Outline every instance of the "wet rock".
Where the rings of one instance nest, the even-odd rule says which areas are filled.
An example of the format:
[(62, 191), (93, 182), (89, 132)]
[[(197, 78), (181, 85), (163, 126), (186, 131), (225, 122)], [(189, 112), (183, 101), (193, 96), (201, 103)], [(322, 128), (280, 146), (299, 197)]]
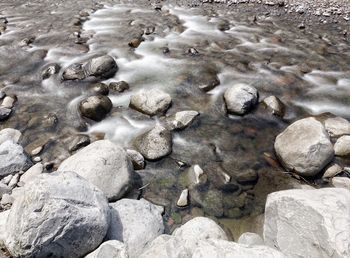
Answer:
[(258, 180), (258, 175), (257, 171), (256, 171), (252, 169), (247, 169), (249, 170), (243, 171), (238, 173), (236, 179), (238, 183), (243, 184), (255, 184)]
[(202, 169), (199, 165), (195, 165), (191, 167), (188, 172), (188, 178), (191, 186), (192, 185), (196, 185), (202, 183), (204, 183), (204, 177), (201, 177), (204, 175), (204, 171)]
[(193, 188), (195, 189), (191, 189), (191, 193), (190, 198), (192, 204), (196, 204), (201, 207), (206, 214), (206, 215), (211, 216), (219, 217), (223, 216), (224, 212), (223, 205), (223, 197), (222, 192), (221, 192), (217, 190), (210, 190), (206, 192), (201, 193), (203, 192), (198, 191), (198, 188)]
[(218, 30), (223, 31), (231, 30), (230, 29), (230, 25), (229, 21), (225, 20), (221, 20), (218, 24), (217, 26)]
[(121, 148), (108, 140), (100, 140), (92, 143), (67, 159), (62, 162), (57, 171), (71, 171), (75, 172), (102, 190), (107, 197), (109, 201), (114, 201), (120, 199), (129, 189), (131, 184), (133, 168), (130, 161), (125, 151)]
[(179, 198), (176, 204), (179, 207), (184, 207), (188, 206), (189, 202), (189, 191), (188, 189), (184, 189), (181, 193)]
[(333, 118), (329, 118), (325, 120), (324, 124), (327, 131), (331, 137), (339, 137), (345, 135), (349, 135), (350, 133), (350, 122), (343, 118), (339, 117), (335, 117)]
[(252, 258), (268, 257), (279, 258), (286, 258), (286, 256), (280, 252), (274, 249), (267, 246), (250, 246), (238, 244), (234, 242), (216, 239), (210, 239), (208, 240), (200, 241), (197, 246), (193, 251), (194, 255), (192, 257), (202, 258), (221, 257), (229, 257)]
[(10, 140), (9, 140), (7, 141), (6, 141), (0, 145), (0, 176), (6, 176), (15, 172), (27, 170), (32, 164), (25, 152), (24, 153), (23, 147), (15, 143)]
[(145, 28), (144, 33), (145, 35), (149, 35), (154, 33), (155, 31), (155, 27), (153, 26), (149, 26)]
[(146, 245), (164, 232), (164, 228), (162, 216), (163, 208), (155, 205), (143, 199), (139, 200), (123, 199), (115, 203), (110, 204), (111, 210), (111, 218), (110, 227), (106, 239), (123, 241), (127, 247), (130, 258), (135, 258), (140, 255)]
[(132, 162), (133, 166), (135, 170), (139, 170), (144, 169), (145, 165), (145, 161), (143, 156), (142, 155), (142, 154), (135, 150), (128, 149), (127, 151), (126, 151)]
[(281, 117), (283, 117), (285, 112), (285, 107), (281, 100), (278, 98), (274, 96), (271, 96), (264, 99), (263, 102), (266, 106), (271, 112), (274, 115)]
[(333, 164), (329, 166), (326, 170), (322, 178), (326, 179), (331, 178), (332, 178), (337, 175), (341, 173), (343, 171), (342, 167), (337, 164)]
[(16, 257), (80, 257), (97, 248), (102, 241), (107, 232), (109, 219), (109, 209), (107, 201), (102, 192), (91, 184), (73, 172), (55, 172), (50, 174), (43, 174), (24, 186), (20, 194), (16, 197), (7, 220), (5, 228), (6, 235), (5, 244), (10, 254)]
[(128, 255), (127, 250), (125, 244), (119, 241), (115, 240), (111, 240), (105, 242), (98, 247), (95, 251), (84, 257), (87, 258), (128, 258)]
[(277, 136), (274, 145), (276, 153), (283, 166), (288, 170), (293, 171), (303, 176), (313, 176), (317, 174), (333, 159), (334, 153), (333, 146), (329, 139), (329, 137), (323, 125), (314, 118), (310, 117), (296, 121), (283, 132)]
[(226, 105), (228, 113), (233, 114), (239, 115), (243, 115), (245, 114), (255, 107), (258, 102), (258, 93), (256, 89), (246, 84), (236, 84), (225, 91), (224, 98)]
[(96, 57), (91, 59), (84, 67), (85, 70), (87, 75), (106, 79), (114, 76), (118, 69), (117, 63), (115, 61), (112, 56), (107, 55), (103, 55), (105, 56)]
[(44, 80), (50, 77), (55, 74), (59, 74), (58, 73), (61, 68), (58, 64), (50, 64), (49, 66), (42, 71), (42, 79)]
[(151, 116), (164, 114), (167, 111), (171, 104), (172, 100), (169, 94), (157, 89), (144, 89), (131, 96), (130, 103), (130, 107), (131, 107), (141, 112)]
[(26, 184), (34, 179), (39, 175), (43, 173), (44, 169), (44, 167), (42, 163), (37, 163), (30, 168), (21, 176), (20, 181), (20, 182), (24, 182), (22, 183)]
[(0, 131), (0, 144), (4, 143), (5, 141), (10, 140), (14, 142), (14, 143), (18, 143), (22, 135), (21, 132), (15, 129), (11, 128), (5, 128)]
[(193, 48), (189, 48), (187, 51), (187, 53), (193, 56), (195, 56), (199, 54), (199, 51), (195, 48), (191, 47)]
[(212, 90), (221, 83), (220, 82), (220, 81), (216, 74), (214, 75), (213, 76), (213, 77), (209, 79), (207, 83), (199, 85), (199, 89), (200, 89), (205, 92), (211, 91)]
[(93, 85), (93, 91), (97, 94), (103, 95), (107, 96), (109, 93), (109, 88), (106, 84), (102, 83), (98, 83)]
[(62, 75), (62, 78), (65, 80), (82, 80), (86, 78), (86, 76), (85, 72), (83, 68), (83, 64), (79, 63), (76, 63), (71, 65), (65, 69)]
[(346, 135), (339, 138), (334, 145), (334, 149), (336, 157), (337, 156), (349, 156), (350, 154), (350, 136), (346, 136)]
[(258, 234), (254, 233), (246, 232), (247, 233), (243, 233), (239, 238), (237, 242), (240, 244), (243, 244), (249, 246), (264, 245), (264, 241), (263, 240)]
[(32, 150), (30, 154), (33, 156), (35, 156), (39, 154), (41, 154), (39, 153), (43, 150), (43, 146), (38, 146), (38, 147)]
[(350, 190), (350, 179), (347, 177), (336, 177), (332, 178), (332, 182), (331, 180), (333, 186), (337, 188), (342, 188)]
[(113, 91), (120, 92), (124, 92), (124, 91), (129, 89), (130, 87), (128, 83), (124, 81), (121, 81), (117, 82), (111, 82), (109, 85), (109, 89)]
[(348, 229), (350, 225), (349, 211), (350, 207), (350, 191), (344, 189), (328, 188), (313, 190), (291, 190), (276, 192), (268, 195), (265, 211), (264, 238), (267, 245), (279, 250), (288, 257), (308, 257), (313, 258), (334, 256), (335, 257), (349, 257), (350, 253), (349, 247), (349, 234)]
[(147, 159), (151, 160), (155, 160), (161, 158), (170, 154), (172, 150), (172, 133), (160, 125), (156, 125), (154, 128), (144, 134), (137, 137), (134, 141), (134, 145), (137, 150)]
[(128, 44), (129, 46), (133, 48), (137, 48), (143, 41), (143, 39), (141, 38), (134, 38), (136, 39), (132, 39)]
[(100, 121), (105, 118), (108, 113), (112, 110), (113, 106), (112, 102), (111, 101), (108, 97), (101, 95), (93, 95), (95, 96), (91, 96), (80, 102), (79, 109), (81, 113), (84, 117), (86, 117), (95, 121)]
[(73, 152), (78, 150), (90, 144), (90, 137), (86, 135), (77, 135), (73, 137), (71, 143), (70, 143), (68, 148), (70, 152)]
[(11, 109), (3, 107), (0, 106), (0, 121), (6, 120), (10, 115), (12, 111)]
[(35, 38), (36, 37), (28, 37), (30, 38), (26, 38), (22, 39), (19, 43), (19, 46), (22, 47), (28, 46), (34, 42)]
[(173, 116), (169, 117), (167, 123), (167, 127), (171, 130), (177, 129), (180, 130), (185, 128), (191, 124), (198, 115), (199, 117), (199, 112), (193, 110), (190, 110), (186, 111), (182, 111), (178, 112)]

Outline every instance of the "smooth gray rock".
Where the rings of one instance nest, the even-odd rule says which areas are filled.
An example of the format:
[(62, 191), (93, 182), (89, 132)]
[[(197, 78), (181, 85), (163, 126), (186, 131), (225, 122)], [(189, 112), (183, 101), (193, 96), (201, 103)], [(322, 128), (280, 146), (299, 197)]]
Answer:
[(88, 61), (84, 67), (85, 70), (87, 75), (90, 76), (105, 78), (109, 78), (114, 76), (114, 74), (118, 71), (118, 67), (116, 62), (115, 61), (112, 56), (106, 55), (102, 55), (104, 56), (95, 57)]
[(87, 98), (81, 101), (79, 105), (79, 109), (81, 113), (84, 117), (86, 117), (95, 121), (100, 121), (106, 117), (108, 113), (112, 110), (113, 106), (112, 102), (111, 101), (107, 96), (101, 95), (95, 95)]
[(73, 172), (56, 172), (49, 174), (42, 174), (35, 179), (24, 186), (21, 191), (16, 197), (11, 209), (5, 228), (6, 233), (5, 244), (12, 256), (19, 257), (64, 257), (71, 258), (80, 257), (91, 251), (96, 249), (101, 243), (107, 232), (110, 214), (107, 200), (102, 192), (84, 179)]
[(267, 108), (271, 111), (272, 114), (281, 117), (283, 117), (285, 112), (285, 107), (281, 100), (275, 96), (269, 96), (263, 100), (263, 102)]
[(325, 129), (321, 122), (318, 121), (314, 118), (310, 117), (296, 121), (288, 127), (280, 134), (276, 138), (274, 146), (277, 155), (283, 166), (288, 170), (293, 171), (303, 176), (313, 176), (320, 172), (334, 157), (334, 153), (333, 146)]
[(337, 156), (349, 156), (350, 154), (350, 135), (344, 135), (339, 138), (334, 145), (334, 149), (336, 157)]
[(197, 247), (193, 251), (192, 258), (211, 258), (215, 257), (220, 258), (218, 257), (233, 258), (266, 258), (288, 258), (284, 254), (270, 247), (261, 245), (259, 246), (250, 246), (239, 244), (234, 242), (217, 239), (210, 239), (208, 240), (203, 240), (199, 242)]
[(227, 112), (231, 114), (242, 115), (246, 114), (248, 112), (256, 106), (258, 102), (258, 91), (253, 87), (246, 84), (236, 84), (226, 90), (224, 94), (224, 99), (226, 104)]
[(57, 171), (73, 171), (75, 172), (102, 190), (107, 197), (109, 201), (114, 201), (119, 199), (129, 190), (131, 183), (133, 170), (132, 165), (125, 151), (120, 147), (108, 140), (100, 140), (92, 143), (67, 159), (62, 162)]
[(347, 120), (343, 118), (339, 117), (332, 117), (334, 118), (329, 118), (325, 120), (324, 124), (327, 131), (331, 137), (339, 137), (345, 135), (350, 135), (350, 122)]
[(5, 128), (0, 131), (0, 144), (1, 144), (8, 140), (12, 140), (14, 143), (18, 143), (22, 135), (20, 131), (12, 128)]
[(258, 234), (249, 232), (244, 232), (239, 238), (237, 242), (240, 244), (242, 244), (250, 246), (260, 245), (264, 245), (264, 241), (263, 240)]
[(161, 158), (170, 154), (172, 150), (172, 132), (160, 125), (156, 125), (153, 129), (137, 137), (134, 141), (134, 146), (146, 159), (151, 160), (155, 160)]
[(112, 214), (111, 217), (110, 227), (106, 239), (123, 241), (127, 245), (128, 253), (130, 258), (138, 258), (146, 246), (158, 236), (164, 232), (164, 228), (162, 216), (163, 207), (157, 206), (143, 199), (139, 200), (123, 199), (115, 203), (110, 204)]
[(170, 95), (158, 89), (142, 89), (142, 90), (135, 94), (131, 96), (130, 103), (130, 107), (131, 107), (143, 113), (151, 116), (158, 115), (163, 115), (167, 110), (170, 106), (172, 101)]
[(291, 190), (276, 192), (268, 195), (265, 211), (264, 238), (266, 244), (281, 251), (288, 257), (306, 257), (310, 258), (329, 257), (335, 258), (346, 257), (350, 257), (350, 212), (350, 191), (345, 189), (337, 188), (324, 188), (315, 190)]
[(84, 257), (86, 258), (128, 258), (127, 250), (125, 244), (119, 241), (115, 240), (111, 240), (105, 242), (98, 247), (95, 251)]
[(17, 144), (10, 140), (1, 143), (0, 146), (0, 177), (6, 176), (15, 172), (22, 171), (26, 171), (32, 164), (32, 163), (24, 151), (23, 147)]
[(130, 149), (126, 150), (126, 151), (132, 162), (133, 166), (135, 170), (139, 170), (144, 169), (145, 165), (145, 161), (143, 156), (142, 155), (142, 154), (135, 150)]
[(199, 117), (199, 112), (192, 110), (188, 110), (186, 111), (182, 111), (178, 112), (173, 116), (167, 119), (167, 125), (171, 131), (172, 130), (176, 129), (180, 130), (185, 128), (191, 124), (198, 115)]

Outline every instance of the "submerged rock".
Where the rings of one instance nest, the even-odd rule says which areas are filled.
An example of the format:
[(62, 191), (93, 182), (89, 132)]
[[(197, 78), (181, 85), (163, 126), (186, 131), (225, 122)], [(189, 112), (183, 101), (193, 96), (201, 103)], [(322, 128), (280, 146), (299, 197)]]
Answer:
[(164, 114), (170, 106), (172, 101), (170, 95), (160, 90), (156, 89), (144, 89), (131, 96), (130, 102), (130, 106), (135, 109), (141, 112), (151, 116)]
[(188, 189), (184, 189), (181, 193), (179, 198), (176, 204), (179, 207), (184, 207), (188, 206), (189, 202), (189, 191)]
[(274, 115), (281, 117), (283, 117), (285, 112), (285, 107), (281, 100), (275, 96), (269, 96), (263, 100), (263, 102), (266, 106), (271, 112)]
[(283, 132), (277, 136), (274, 145), (276, 153), (283, 166), (288, 170), (293, 171), (303, 176), (313, 176), (320, 172), (333, 158), (334, 154), (333, 146), (325, 129), (321, 122), (318, 121), (314, 118), (310, 117), (296, 121)]
[(108, 87), (109, 87), (110, 90), (118, 92), (124, 92), (124, 91), (129, 89), (130, 87), (128, 83), (124, 81), (121, 81), (117, 82), (111, 82)]
[(52, 64), (50, 65), (42, 71), (42, 79), (44, 80), (52, 76), (53, 75), (58, 73), (60, 69), (60, 66), (57, 64)]
[(115, 203), (111, 203), (111, 220), (110, 227), (108, 232), (107, 239), (123, 241), (127, 247), (129, 256), (131, 258), (138, 258), (145, 247), (158, 236), (164, 232), (164, 228), (162, 216), (163, 208), (155, 205), (143, 199), (139, 200), (123, 199)]
[(199, 117), (199, 112), (192, 110), (188, 110), (186, 111), (182, 111), (178, 112), (173, 116), (167, 119), (167, 127), (171, 130), (177, 129), (180, 130), (185, 128), (191, 124), (198, 115)]
[(84, 117), (86, 117), (95, 121), (101, 121), (110, 112), (113, 107), (113, 105), (111, 101), (107, 96), (99, 95), (94, 95), (96, 96), (91, 96), (84, 100), (80, 102), (79, 109), (81, 113)]
[(80, 257), (97, 248), (105, 236), (108, 228), (109, 216), (109, 210), (107, 201), (103, 193), (91, 184), (73, 172), (55, 172), (50, 174), (43, 174), (24, 186), (20, 193), (16, 197), (10, 212), (5, 228), (6, 233), (5, 244), (9, 252), (16, 257), (65, 257), (70, 258)]
[(1, 177), (6, 176), (15, 172), (24, 171), (26, 171), (32, 164), (32, 163), (27, 155), (24, 151), (23, 147), (17, 144), (10, 140), (8, 140), (1, 144), (0, 145), (0, 175)]
[(131, 163), (126, 153), (122, 148), (107, 140), (100, 140), (92, 143), (67, 159), (62, 162), (57, 171), (71, 171), (75, 172), (102, 190), (107, 197), (109, 201), (114, 201), (119, 199), (128, 191), (131, 184), (133, 171)]
[(126, 245), (123, 243), (119, 241), (115, 240), (111, 240), (105, 242), (98, 247), (95, 251), (84, 257), (87, 258), (127, 258), (129, 257), (127, 251)]
[(86, 78), (86, 76), (85, 72), (83, 68), (83, 64), (79, 63), (76, 63), (71, 65), (65, 69), (62, 75), (62, 78), (65, 80), (82, 80)]
[(350, 257), (350, 251), (349, 247), (350, 241), (350, 234), (349, 230), (350, 224), (350, 191), (345, 189), (329, 188), (314, 190), (291, 190), (276, 192), (268, 195), (265, 211), (264, 238), (266, 244), (281, 251), (288, 257), (307, 257), (311, 258), (328, 257)]
[(160, 125), (156, 125), (153, 129), (137, 137), (134, 141), (134, 145), (137, 150), (147, 159), (151, 160), (155, 160), (161, 158), (170, 154), (172, 150), (172, 133)]
[(225, 90), (224, 99), (226, 104), (227, 110), (228, 113), (233, 114), (239, 115), (243, 115), (250, 111), (251, 110), (257, 105), (258, 101), (258, 91), (253, 87), (246, 84), (237, 84)]

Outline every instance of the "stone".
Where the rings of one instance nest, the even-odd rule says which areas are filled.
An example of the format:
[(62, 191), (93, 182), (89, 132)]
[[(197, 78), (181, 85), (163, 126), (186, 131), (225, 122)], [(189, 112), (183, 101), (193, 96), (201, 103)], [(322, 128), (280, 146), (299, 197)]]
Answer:
[(347, 177), (333, 177), (331, 181), (333, 186), (337, 188), (344, 188), (350, 190), (350, 179)]
[(11, 189), (15, 188), (17, 185), (17, 184), (19, 181), (20, 176), (18, 172), (17, 174), (13, 175), (13, 178), (12, 176), (11, 180), (8, 185)]
[(285, 129), (282, 133), (277, 136), (275, 142), (274, 146), (277, 156), (282, 164), (287, 170), (295, 172), (302, 176), (313, 176), (317, 174), (333, 159), (334, 155), (333, 146), (325, 129), (321, 122), (318, 121), (314, 118), (310, 117), (296, 121)]
[(183, 129), (189, 126), (194, 120), (198, 115), (199, 117), (199, 112), (191, 110), (187, 110), (189, 111), (182, 111), (178, 112), (173, 116), (168, 119), (168, 121), (167, 126), (168, 126), (170, 130), (178, 129), (179, 130)]
[(341, 136), (336, 142), (334, 145), (334, 151), (336, 156), (349, 156), (350, 154), (350, 136), (346, 135), (345, 136)]
[(128, 255), (127, 250), (125, 244), (119, 241), (115, 240), (110, 240), (101, 244), (96, 250), (89, 254), (84, 257), (87, 258), (128, 258)]
[(10, 140), (1, 143), (0, 146), (0, 177), (5, 176), (6, 176), (15, 172), (22, 171), (26, 171), (32, 164), (32, 163), (24, 151), (22, 146), (19, 145), (15, 143)]
[(113, 106), (113, 105), (111, 101), (107, 96), (99, 95), (95, 95), (87, 98), (80, 102), (79, 109), (80, 111), (83, 116), (95, 121), (100, 121), (106, 117), (108, 113), (112, 110)]
[(8, 185), (1, 182), (0, 183), (0, 200), (4, 194), (7, 194), (11, 192), (11, 187), (8, 186)]
[(267, 108), (271, 111), (272, 114), (281, 117), (283, 117), (285, 112), (285, 107), (281, 100), (275, 96), (269, 96), (263, 100), (263, 102)]
[(84, 68), (88, 76), (92, 76), (101, 78), (106, 79), (113, 77), (118, 70), (118, 66), (114, 59), (111, 56), (107, 55), (97, 57), (93, 58), (84, 65)]
[(188, 206), (189, 202), (189, 191), (188, 189), (184, 189), (181, 193), (179, 198), (176, 204), (179, 207), (184, 207)]
[(345, 189), (337, 188), (322, 188), (324, 189), (310, 190), (296, 189), (277, 192), (268, 195), (266, 204), (265, 213), (264, 236), (265, 244), (282, 252), (288, 257), (306, 257), (310, 258), (329, 257), (350, 257), (349, 243), (350, 239), (350, 231), (348, 230), (350, 226), (350, 191)]
[(39, 155), (43, 149), (43, 146), (38, 146), (38, 147), (32, 150), (30, 154), (33, 156)]
[(172, 133), (166, 129), (162, 126), (158, 124), (154, 128), (147, 132), (137, 137), (134, 141), (134, 146), (146, 159), (151, 160), (156, 160), (161, 158), (170, 154), (172, 150)]
[(211, 73), (212, 75), (210, 79), (209, 77), (207, 83), (203, 83), (198, 86), (200, 90), (205, 91), (203, 92), (208, 92), (212, 90), (217, 86), (220, 85), (220, 81), (217, 75), (215, 73), (215, 75)]
[(47, 79), (53, 75), (58, 73), (61, 67), (57, 64), (50, 64), (49, 66), (42, 71), (42, 78), (43, 80)]
[(204, 173), (204, 172), (201, 167), (197, 164), (195, 165), (189, 169), (188, 174), (188, 178), (191, 186), (192, 185), (196, 185), (200, 183), (201, 183), (201, 178)]
[(273, 258), (288, 258), (284, 254), (270, 247), (261, 245), (257, 246), (251, 246), (243, 245), (233, 242), (217, 239), (210, 239), (208, 240), (203, 240), (199, 242), (197, 247), (193, 251), (192, 258), (210, 258), (214, 257), (237, 258), (235, 257), (244, 258), (260, 258), (264, 257)]
[(12, 128), (5, 128), (0, 131), (0, 144), (1, 144), (8, 140), (12, 140), (14, 143), (18, 143), (22, 135), (20, 131)]
[(80, 257), (96, 249), (105, 237), (108, 228), (109, 218), (109, 209), (107, 201), (104, 195), (101, 191), (74, 172), (56, 172), (49, 174), (42, 174), (24, 186), (12, 205), (5, 228), (6, 235), (5, 242), (6, 247), (12, 256), (19, 257), (65, 257), (69, 258)]
[(253, 87), (246, 84), (236, 84), (226, 90), (224, 94), (224, 99), (226, 104), (227, 112), (230, 114), (240, 115), (244, 115), (245, 114), (251, 110), (257, 105), (258, 101), (258, 91)]
[(16, 97), (14, 96), (6, 96), (3, 100), (1, 106), (1, 107), (5, 108), (10, 109), (13, 107), (16, 100)]
[(111, 82), (108, 87), (109, 87), (110, 90), (115, 91), (120, 93), (126, 91), (124, 90), (128, 90), (130, 87), (128, 83), (124, 81), (120, 81), (118, 82)]
[(323, 176), (321, 177), (325, 179), (332, 178), (337, 175), (341, 173), (343, 170), (343, 168), (337, 164), (332, 164), (334, 165), (330, 165), (326, 170)]
[(13, 176), (11, 173), (10, 175), (9, 175), (5, 177), (1, 180), (1, 183), (8, 185), (11, 180)]
[(133, 171), (131, 163), (125, 151), (120, 147), (108, 140), (100, 140), (90, 144), (62, 162), (57, 171), (71, 171), (75, 172), (102, 190), (107, 197), (109, 201), (114, 201), (120, 199), (129, 189), (131, 184)]
[(142, 42), (143, 41), (142, 38), (134, 38), (136, 39), (132, 39), (128, 44), (129, 46), (133, 48), (137, 48)]
[(243, 171), (238, 173), (236, 179), (238, 183), (243, 184), (255, 184), (258, 180), (258, 175), (257, 171), (256, 171), (252, 169), (247, 169), (249, 170)]
[(90, 137), (86, 135), (77, 135), (73, 137), (71, 142), (70, 143), (68, 148), (70, 152), (73, 152), (78, 150), (89, 145), (91, 141), (90, 142)]
[(142, 154), (135, 150), (129, 149), (125, 151), (127, 152), (127, 153), (132, 162), (133, 166), (135, 170), (141, 170), (145, 168), (145, 161), (143, 156), (142, 155)]
[(39, 175), (43, 173), (44, 169), (44, 167), (42, 163), (37, 163), (30, 168), (21, 176), (20, 181), (21, 182), (25, 183), (25, 184), (31, 181), (37, 177)]
[(343, 118), (339, 117), (335, 117), (331, 118), (328, 118), (324, 121), (325, 127), (327, 131), (331, 137), (339, 137), (345, 135), (350, 135), (350, 122)]
[(143, 199), (139, 200), (123, 199), (115, 203), (111, 203), (111, 218), (110, 227), (106, 239), (123, 241), (127, 247), (129, 256), (131, 258), (137, 258), (142, 252), (145, 247), (158, 236), (164, 232), (164, 228), (162, 216), (163, 207), (157, 206)]
[(67, 67), (64, 71), (62, 75), (62, 78), (65, 80), (82, 80), (86, 78), (86, 76), (85, 72), (83, 68), (83, 64), (79, 63), (75, 63)]
[(167, 111), (171, 104), (172, 100), (169, 94), (166, 93), (158, 89), (142, 89), (142, 90), (135, 94), (131, 96), (130, 103), (130, 107), (145, 114), (152, 116), (157, 115), (162, 115)]
[(237, 242), (240, 244), (243, 244), (249, 246), (264, 245), (264, 241), (263, 240), (258, 234), (249, 232), (244, 232), (239, 238)]
[(2, 207), (10, 205), (12, 205), (14, 201), (14, 199), (11, 195), (7, 194), (4, 194), (1, 199), (0, 203)]
[(0, 106), (0, 121), (6, 120), (10, 115), (12, 111), (11, 109), (3, 107)]
[(0, 212), (0, 245), (3, 246), (6, 238), (6, 225), (7, 221), (10, 211), (11, 210), (8, 210)]
[(93, 91), (97, 94), (103, 95), (107, 96), (109, 93), (109, 88), (106, 84), (102, 83), (97, 83), (93, 85)]

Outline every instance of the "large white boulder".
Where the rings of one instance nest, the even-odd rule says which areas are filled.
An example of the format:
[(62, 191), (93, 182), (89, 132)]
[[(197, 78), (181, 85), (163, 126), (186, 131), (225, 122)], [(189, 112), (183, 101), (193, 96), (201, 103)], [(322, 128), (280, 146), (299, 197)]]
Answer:
[(111, 240), (105, 242), (99, 246), (96, 250), (84, 257), (87, 258), (128, 258), (127, 250), (125, 244), (119, 241), (115, 240)]
[(112, 240), (118, 240), (124, 242), (128, 250), (129, 258), (135, 258), (139, 256), (145, 247), (147, 245), (164, 232), (164, 226), (162, 217), (163, 207), (157, 206), (144, 199), (139, 200), (123, 199), (115, 203), (110, 203), (111, 211), (111, 216), (110, 227), (107, 235), (107, 239)]
[(318, 121), (314, 118), (310, 117), (296, 121), (285, 129), (282, 133), (277, 136), (275, 142), (274, 147), (277, 155), (283, 166), (288, 170), (293, 171), (303, 176), (313, 176), (320, 172), (334, 157), (334, 153), (333, 146), (325, 129), (322, 123)]
[(164, 114), (167, 111), (171, 104), (172, 100), (170, 95), (158, 89), (142, 89), (142, 90), (135, 94), (131, 96), (130, 102), (130, 106), (135, 109), (143, 113), (151, 116)]
[(231, 114), (242, 115), (246, 114), (248, 112), (255, 107), (258, 103), (258, 91), (253, 87), (249, 85), (240, 83), (242, 84), (236, 84), (226, 90), (224, 94), (224, 99), (226, 104), (227, 112)]
[(100, 140), (102, 141), (97, 141), (89, 145), (67, 159), (59, 166), (58, 171), (73, 171), (83, 177), (103, 191), (107, 197), (109, 201), (114, 201), (120, 199), (126, 192), (129, 188), (131, 184), (133, 168), (128, 156), (125, 150), (108, 140)]
[(230, 258), (288, 258), (284, 254), (270, 247), (261, 245), (257, 246), (252, 246), (244, 245), (233, 242), (223, 240), (215, 239), (211, 239), (204, 241), (200, 241), (197, 247), (193, 252), (192, 258), (223, 258), (221, 257)]
[(289, 257), (306, 257), (310, 258), (329, 257), (335, 258), (346, 257), (350, 257), (350, 191), (345, 189), (337, 188), (326, 188), (315, 190), (303, 190), (299, 189), (276, 192), (268, 195), (265, 212), (264, 237), (265, 243), (270, 246), (276, 248)]
[(15, 199), (9, 214), (5, 228), (6, 233), (5, 244), (12, 256), (19, 257), (64, 257), (71, 258), (80, 257), (92, 251), (98, 247), (104, 238), (107, 232), (110, 214), (107, 200), (102, 192), (92, 184), (73, 172), (56, 172), (49, 174), (44, 174), (40, 175), (34, 180), (25, 185)]

